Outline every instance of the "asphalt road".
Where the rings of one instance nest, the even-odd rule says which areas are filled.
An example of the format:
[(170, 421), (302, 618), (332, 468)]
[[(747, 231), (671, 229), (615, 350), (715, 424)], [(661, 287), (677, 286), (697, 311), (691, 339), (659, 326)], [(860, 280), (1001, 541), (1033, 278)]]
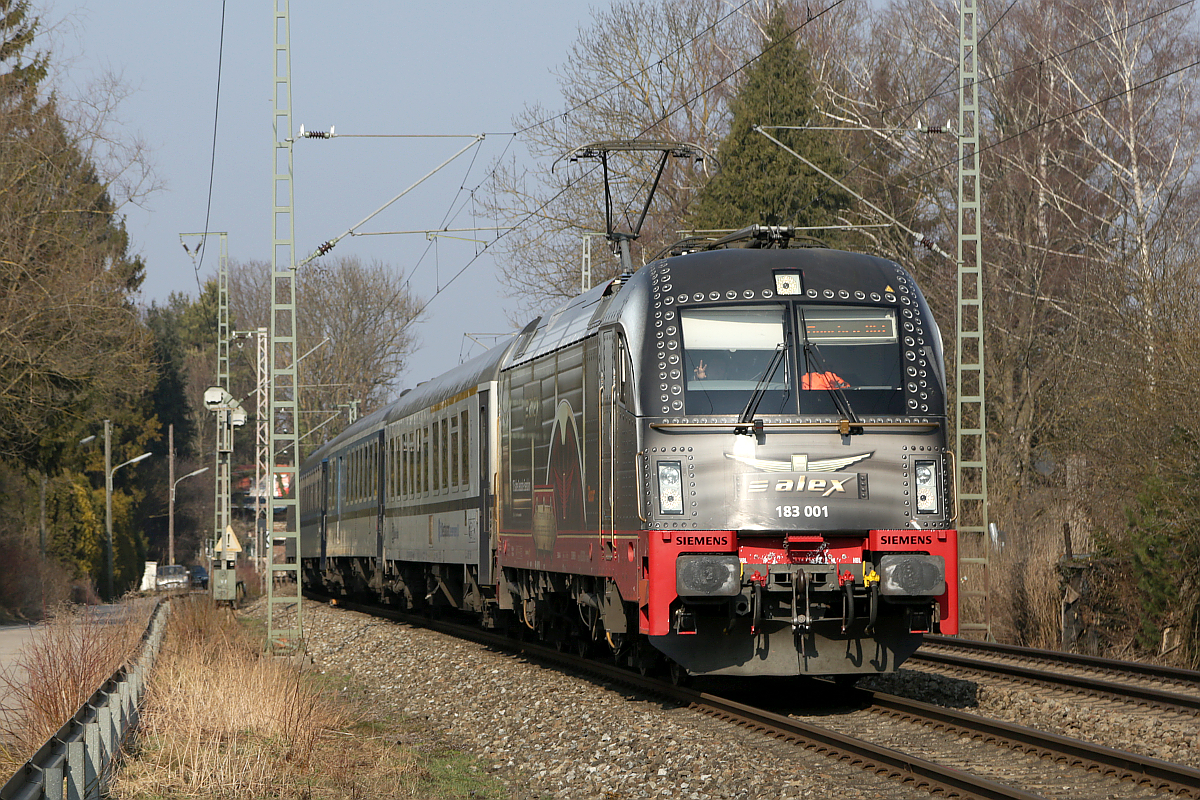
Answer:
[(0, 625), (0, 724), (2, 724), (7, 704), (6, 697), (10, 685), (24, 681), (24, 671), (16, 665), (16, 660), (21, 650), (30, 640), (36, 628), (32, 625), (24, 624)]
[(0, 671), (7, 672), (20, 651), (31, 638), (36, 626), (26, 624), (0, 625)]

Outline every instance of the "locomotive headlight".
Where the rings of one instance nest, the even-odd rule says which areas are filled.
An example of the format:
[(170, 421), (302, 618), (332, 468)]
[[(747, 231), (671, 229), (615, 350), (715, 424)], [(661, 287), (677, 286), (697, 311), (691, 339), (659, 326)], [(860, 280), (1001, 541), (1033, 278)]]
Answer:
[(658, 483), (660, 507), (660, 514), (683, 514), (684, 510), (683, 501), (683, 487), (681, 461), (659, 461), (657, 466), (658, 472)]
[(937, 471), (935, 461), (920, 460), (915, 462), (916, 488), (916, 508), (918, 514), (935, 514), (939, 512), (939, 499), (937, 485)]
[(739, 557), (735, 555), (697, 555), (680, 555), (676, 560), (677, 583), (677, 594), (682, 597), (719, 596), (736, 596), (741, 590), (741, 566)]
[(945, 577), (945, 562), (944, 557), (920, 554), (889, 554), (881, 557), (879, 561), (880, 586), (881, 594), (888, 596), (938, 596), (946, 592)]

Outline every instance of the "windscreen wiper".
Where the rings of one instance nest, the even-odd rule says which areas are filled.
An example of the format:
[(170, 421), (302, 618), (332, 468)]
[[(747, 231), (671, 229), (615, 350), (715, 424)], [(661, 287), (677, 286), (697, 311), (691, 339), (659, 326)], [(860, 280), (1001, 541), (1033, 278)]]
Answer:
[[(777, 345), (771, 360), (758, 382), (747, 404), (739, 418), (739, 426), (745, 426), (751, 424), (771, 379), (789, 348), (785, 341)], [(744, 427), (737, 427), (734, 432), (749, 433), (748, 429)]]
[[(829, 372), (815, 344), (810, 341), (807, 332), (807, 324), (804, 314), (803, 308), (797, 308), (803, 340), (802, 348), (805, 358), (804, 368), (800, 377), (802, 389), (805, 376), (810, 375), (809, 364), (810, 356), (822, 374)], [(827, 382), (826, 387), (834, 401), (836, 407), (849, 423), (857, 425), (859, 422), (848, 400), (840, 386)], [(857, 432), (862, 432), (860, 427)]]
[[(857, 418), (847, 398), (840, 385), (827, 381), (825, 388), (831, 395), (838, 410), (851, 423), (856, 425), (860, 422)], [(820, 373), (828, 373), (827, 367), (816, 346), (806, 339), (804, 347), (806, 367), (810, 356), (815, 363)], [(807, 369), (805, 375), (811, 374)]]

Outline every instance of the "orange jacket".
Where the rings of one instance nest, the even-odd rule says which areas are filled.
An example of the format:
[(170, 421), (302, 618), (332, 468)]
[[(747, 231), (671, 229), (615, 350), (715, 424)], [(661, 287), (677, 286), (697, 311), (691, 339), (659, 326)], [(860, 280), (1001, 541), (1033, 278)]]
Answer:
[(849, 384), (833, 372), (828, 371), (819, 373), (807, 373), (802, 376), (802, 390), (824, 390), (848, 387)]

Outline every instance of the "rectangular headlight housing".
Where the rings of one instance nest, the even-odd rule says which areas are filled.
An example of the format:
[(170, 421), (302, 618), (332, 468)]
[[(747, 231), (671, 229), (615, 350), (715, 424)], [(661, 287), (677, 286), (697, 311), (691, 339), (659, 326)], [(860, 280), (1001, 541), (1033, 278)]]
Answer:
[(937, 462), (933, 460), (916, 460), (914, 464), (916, 499), (916, 510), (919, 515), (938, 514), (940, 510), (938, 473)]
[(658, 489), (660, 508), (660, 513), (666, 515), (680, 515), (684, 514), (682, 470), (680, 461), (658, 461), (657, 465), (658, 477)]
[(738, 595), (741, 590), (741, 563), (738, 555), (680, 555), (676, 561), (677, 583), (677, 594), (682, 597), (725, 597)]
[(880, 576), (880, 593), (885, 596), (925, 596), (936, 597), (945, 593), (946, 589), (945, 561), (943, 557), (923, 554), (891, 554), (880, 557), (878, 569)]

